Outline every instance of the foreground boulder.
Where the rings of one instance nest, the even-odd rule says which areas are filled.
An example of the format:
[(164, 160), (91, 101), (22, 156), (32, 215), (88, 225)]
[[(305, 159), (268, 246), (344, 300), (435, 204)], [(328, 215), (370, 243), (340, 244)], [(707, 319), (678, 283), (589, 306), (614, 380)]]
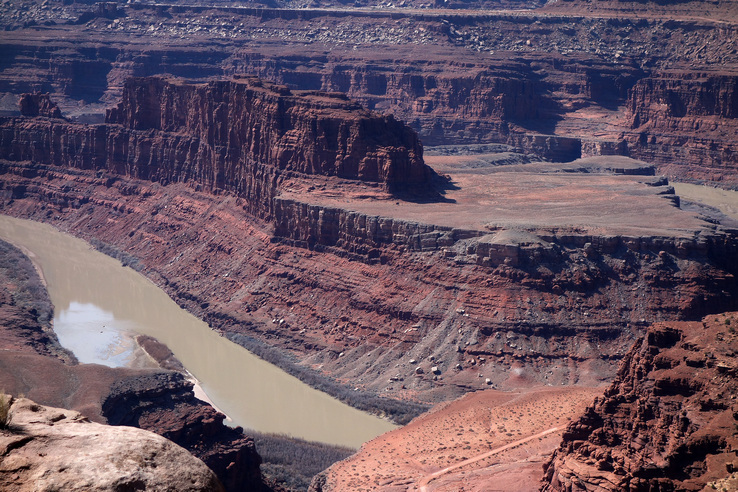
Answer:
[(21, 398), (13, 401), (10, 407), (10, 426), (0, 432), (0, 490), (49, 491), (53, 490), (84, 491), (154, 490), (159, 491), (223, 491), (222, 486), (209, 468), (182, 448), (154, 433), (128, 427), (111, 427), (91, 422), (77, 412), (38, 405), (29, 399)]

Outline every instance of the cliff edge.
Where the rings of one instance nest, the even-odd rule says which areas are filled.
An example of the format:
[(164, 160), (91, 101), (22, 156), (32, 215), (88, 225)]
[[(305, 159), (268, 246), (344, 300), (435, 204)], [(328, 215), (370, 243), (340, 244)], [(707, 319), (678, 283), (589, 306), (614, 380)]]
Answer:
[(203, 167), (211, 173), (216, 186), (222, 187), (242, 179), (250, 163), (268, 164), (279, 169), (313, 175), (337, 176), (344, 178), (383, 183), (389, 186), (417, 185), (429, 180), (429, 170), (423, 163), (421, 145), (416, 133), (390, 116), (385, 116), (365, 109), (342, 94), (319, 91), (292, 92), (287, 87), (264, 82), (255, 77), (242, 76), (227, 80), (219, 80), (201, 84), (191, 84), (155, 77), (127, 79), (121, 102), (107, 112), (106, 122), (132, 130), (150, 130), (185, 135), (195, 140), (184, 139), (188, 149), (180, 148), (189, 161), (213, 162)]
[(562, 443), (546, 467), (544, 491), (689, 490), (734, 490), (738, 483), (736, 452), (738, 448), (738, 404), (735, 399), (738, 389), (738, 367), (736, 363), (738, 313), (728, 313), (707, 317), (700, 322), (658, 323), (649, 328), (644, 338), (637, 342), (622, 362), (616, 379), (612, 385), (579, 419), (572, 422), (564, 433)]

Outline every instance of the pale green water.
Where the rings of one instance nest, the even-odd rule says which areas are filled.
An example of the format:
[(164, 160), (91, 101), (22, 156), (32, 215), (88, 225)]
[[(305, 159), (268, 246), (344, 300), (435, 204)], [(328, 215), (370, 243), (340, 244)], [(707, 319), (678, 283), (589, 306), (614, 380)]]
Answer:
[(160, 289), (132, 269), (121, 266), (119, 262), (96, 251), (86, 242), (60, 232), (49, 225), (0, 215), (0, 237), (26, 251), (42, 269), (55, 310), (55, 328), (62, 344), (74, 352), (81, 360), (114, 366), (130, 364), (136, 357), (135, 344), (131, 343), (131, 332), (150, 335), (165, 343), (185, 366), (199, 381), (210, 399), (238, 425), (262, 432), (283, 433), (309, 440), (354, 447), (396, 427), (391, 423), (352, 408), (310, 387), (217, 334), (204, 323), (182, 309)]

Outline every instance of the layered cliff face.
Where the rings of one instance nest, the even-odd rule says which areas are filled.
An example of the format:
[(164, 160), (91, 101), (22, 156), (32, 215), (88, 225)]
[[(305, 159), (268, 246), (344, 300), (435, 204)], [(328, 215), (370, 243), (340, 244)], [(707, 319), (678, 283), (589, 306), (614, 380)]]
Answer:
[(628, 107), (632, 129), (627, 134), (631, 155), (659, 164), (666, 173), (693, 180), (707, 180), (724, 183), (728, 186), (736, 186), (736, 168), (731, 158), (738, 152), (735, 136), (738, 129), (738, 75), (710, 72), (687, 73), (671, 71), (657, 74), (639, 81), (629, 93)]
[(735, 454), (738, 446), (736, 393), (738, 389), (738, 372), (735, 358), (738, 342), (735, 325), (738, 319), (736, 312), (706, 317), (702, 322), (657, 324), (649, 328), (644, 338), (635, 344), (623, 361), (613, 384), (580, 418), (570, 424), (563, 436), (563, 442), (546, 468), (544, 491), (682, 490), (733, 490), (737, 483)]
[(415, 132), (393, 119), (366, 111), (341, 96), (325, 93), (309, 93), (294, 95), (286, 88), (263, 83), (252, 77), (192, 86), (154, 78), (127, 81), (122, 102), (109, 111), (106, 125), (82, 125), (49, 118), (21, 119), (5, 118), (0, 125), (0, 146), (4, 158), (40, 162), (83, 169), (106, 170), (122, 175), (161, 182), (193, 182), (209, 190), (230, 191), (250, 199), (254, 213), (267, 216), (281, 173), (295, 173), (334, 176), (378, 183), (393, 190), (423, 186), (430, 180), (431, 170), (422, 162), (422, 148)]
[[(674, 196), (661, 179), (649, 176), (602, 174), (582, 163), (587, 172), (533, 174), (533, 164), (518, 171), (453, 175), (460, 191), (448, 190), (448, 201), (428, 204), (401, 201), (378, 193), (376, 186), (322, 178), (285, 180), (280, 196), (274, 199), (275, 216), (269, 223), (252, 217), (246, 200), (229, 194), (213, 195), (176, 182), (166, 185), (77, 169), (7, 161), (3, 165), (4, 212), (47, 221), (63, 229), (104, 242), (139, 259), (143, 271), (184, 307), (204, 319), (214, 328), (253, 349), (264, 343), (291, 352), (303, 370), (353, 389), (430, 402), (489, 386), (485, 380), (503, 389), (537, 383), (598, 383), (613, 373), (616, 364), (648, 321), (692, 317), (735, 305), (736, 246), (730, 234), (674, 207)], [(480, 208), (472, 208), (462, 190), (476, 184), (484, 195)], [(601, 221), (622, 207), (622, 223)], [(510, 224), (486, 228), (485, 224), (509, 215)], [(588, 226), (565, 226), (582, 213)], [(547, 226), (525, 225), (534, 212)], [(458, 223), (479, 213), (478, 221)], [(574, 197), (583, 205), (571, 208)], [(603, 228), (619, 228), (605, 234)]]
[[(416, 135), (406, 126), (392, 118), (369, 112), (341, 95), (321, 92), (292, 94), (287, 88), (264, 83), (254, 78), (240, 77), (230, 81), (213, 82), (196, 86), (164, 81), (156, 78), (130, 80), (125, 85), (121, 103), (108, 112), (107, 123), (120, 125), (131, 130), (159, 130), (167, 133), (184, 134), (195, 140), (187, 143), (205, 157), (188, 156), (190, 160), (201, 160), (194, 167), (207, 167), (207, 161), (213, 161), (213, 188), (237, 188), (251, 162), (266, 164), (281, 170), (378, 182), (389, 186), (420, 185), (429, 181), (429, 170), (422, 163), (422, 148)], [(163, 156), (160, 165), (166, 165), (169, 156)], [(176, 179), (183, 174), (178, 170)]]
[[(202, 79), (248, 73), (300, 90), (342, 91), (368, 108), (395, 116), (418, 132), (426, 145), (490, 142), (509, 143), (552, 160), (568, 160), (598, 152), (627, 154), (656, 161), (664, 172), (681, 179), (713, 181), (727, 187), (737, 186), (725, 169), (735, 169), (735, 152), (728, 136), (734, 130), (730, 117), (718, 113), (633, 131), (633, 114), (647, 112), (662, 90), (648, 81), (671, 78), (694, 81), (711, 72), (717, 77), (735, 77), (738, 59), (730, 41), (735, 38), (735, 2), (679, 2), (666, 8), (663, 2), (588, 2), (578, 1), (494, 3), (499, 9), (509, 5), (532, 10), (511, 12), (438, 11), (447, 7), (479, 7), (477, 2), (405, 3), (404, 8), (387, 10), (244, 8), (204, 6), (151, 6), (132, 4), (112, 13), (76, 4), (60, 6), (30, 2), (25, 9), (9, 9), (1, 54), (0, 91), (9, 95), (32, 91), (53, 92), (69, 115), (86, 121), (102, 117), (102, 104), (119, 100), (126, 77), (163, 73)], [(530, 149), (524, 144), (543, 135), (550, 141), (567, 138), (577, 141), (564, 153), (562, 147)], [(706, 100), (731, 96), (710, 82), (698, 90)], [(627, 93), (639, 82), (631, 99)]]

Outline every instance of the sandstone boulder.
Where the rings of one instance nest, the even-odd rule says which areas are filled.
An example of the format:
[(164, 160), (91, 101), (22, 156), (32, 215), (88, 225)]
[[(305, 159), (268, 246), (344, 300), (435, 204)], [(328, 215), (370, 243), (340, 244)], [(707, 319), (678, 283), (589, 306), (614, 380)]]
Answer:
[(112, 427), (91, 422), (77, 412), (38, 405), (30, 400), (22, 398), (13, 401), (10, 410), (10, 428), (0, 431), (0, 489), (18, 491), (111, 491), (130, 490), (185, 491), (223, 491), (222, 486), (209, 468), (182, 448), (154, 433), (128, 427)]

